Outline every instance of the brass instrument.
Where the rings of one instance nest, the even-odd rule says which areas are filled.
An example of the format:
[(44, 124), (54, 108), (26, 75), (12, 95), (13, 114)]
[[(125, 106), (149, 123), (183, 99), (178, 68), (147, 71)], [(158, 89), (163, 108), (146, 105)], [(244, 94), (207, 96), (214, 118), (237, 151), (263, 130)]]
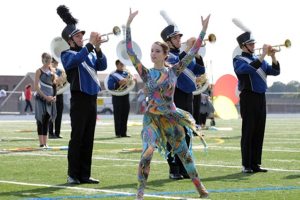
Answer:
[[(209, 34), (207, 39), (204, 39), (200, 49), (199, 49), (197, 53), (203, 57), (205, 56), (206, 52), (206, 41), (211, 42), (209, 43), (214, 43), (216, 42), (216, 38), (215, 34)], [(186, 42), (182, 42), (184, 43), (181, 43), (180, 52), (184, 51), (186, 48)]]
[(193, 95), (197, 95), (203, 92), (208, 88), (209, 84), (209, 82), (207, 78), (207, 74), (205, 74), (207, 73), (203, 74), (198, 77), (196, 77), (196, 81), (197, 87), (196, 91), (193, 92)]
[[(273, 52), (271, 51), (279, 52), (281, 51), (281, 47), (283, 46), (287, 48), (290, 48), (291, 46), (291, 41), (288, 39), (286, 39), (284, 43), (284, 44), (277, 45), (271, 46), (270, 47), (268, 50), (267, 55), (269, 55)], [(259, 48), (254, 49), (254, 50), (259, 52), (258, 55), (261, 55), (261, 50), (262, 52), (263, 47)]]
[[(100, 35), (102, 36), (100, 37), (105, 37), (105, 39), (102, 39), (101, 42), (102, 43), (108, 42), (109, 40), (109, 35), (113, 35), (117, 36), (121, 34), (121, 30), (118, 26), (114, 26), (112, 32)], [(88, 40), (90, 39), (84, 39), (84, 41)]]
[[(70, 84), (68, 83), (66, 74), (63, 70), (61, 74), (61, 75), (57, 77), (57, 93), (56, 93), (57, 95), (62, 94), (67, 91), (70, 87)], [(60, 68), (59, 70), (61, 70)]]
[(70, 47), (66, 41), (61, 37), (55, 37), (51, 42), (50, 46), (51, 54), (54, 58), (56, 60), (61, 63), (61, 57), (60, 59), (61, 52), (62, 52), (70, 48)]
[(128, 76), (124, 79), (126, 80), (126, 84), (120, 85), (120, 87), (115, 90), (109, 90), (108, 87), (108, 82), (109, 76), (115, 72), (116, 71), (114, 71), (107, 75), (104, 81), (104, 85), (106, 90), (111, 94), (115, 96), (123, 96), (127, 94), (132, 90), (134, 89), (136, 83), (134, 79), (134, 76), (128, 71), (127, 70)]
[(210, 42), (211, 43), (215, 43), (216, 42), (216, 38), (215, 34), (212, 33), (208, 35), (208, 38), (203, 40), (203, 42), (202, 47), (206, 46), (206, 41)]
[[(126, 44), (125, 26), (122, 26), (123, 36), (123, 40), (120, 41), (117, 46), (116, 49), (117, 56), (118, 58), (123, 64), (127, 66), (131, 66), (133, 65), (127, 53)], [(142, 52), (140, 47), (139, 46), (136, 42), (132, 41), (132, 47), (137, 56), (140, 61), (142, 57)]]

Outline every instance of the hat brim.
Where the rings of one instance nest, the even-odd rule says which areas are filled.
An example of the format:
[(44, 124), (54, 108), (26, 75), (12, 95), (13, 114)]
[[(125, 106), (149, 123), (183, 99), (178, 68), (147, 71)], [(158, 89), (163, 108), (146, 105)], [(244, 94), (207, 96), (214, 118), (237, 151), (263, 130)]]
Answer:
[(71, 37), (72, 37), (77, 34), (81, 32), (84, 36), (85, 32), (84, 30), (80, 30), (78, 29), (76, 30), (75, 31), (71, 33)]
[(256, 43), (256, 41), (252, 39), (247, 41), (246, 41), (242, 44), (252, 44)]
[(166, 38), (169, 39), (172, 37), (179, 35), (181, 37), (184, 35), (178, 32), (176, 32), (171, 34)]

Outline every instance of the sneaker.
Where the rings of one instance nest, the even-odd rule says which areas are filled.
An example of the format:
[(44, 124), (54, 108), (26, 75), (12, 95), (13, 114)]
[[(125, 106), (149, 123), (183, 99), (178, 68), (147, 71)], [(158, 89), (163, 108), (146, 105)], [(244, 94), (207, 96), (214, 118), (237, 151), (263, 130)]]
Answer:
[(80, 181), (76, 178), (75, 178), (68, 176), (67, 179), (67, 183), (70, 184), (80, 184)]

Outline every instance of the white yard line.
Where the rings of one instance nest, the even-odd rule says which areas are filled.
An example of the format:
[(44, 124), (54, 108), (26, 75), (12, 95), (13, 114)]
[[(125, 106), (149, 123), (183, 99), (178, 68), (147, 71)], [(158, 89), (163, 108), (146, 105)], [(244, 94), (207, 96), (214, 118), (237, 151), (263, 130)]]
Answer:
[[(120, 194), (133, 196), (135, 193), (126, 192), (122, 192), (113, 190), (109, 190), (90, 188), (79, 187), (69, 186), (61, 186), (55, 185), (43, 184), (29, 183), (12, 181), (0, 180), (0, 183), (9, 184), (19, 185), (30, 186), (44, 187), (51, 188), (67, 189), (81, 191), (89, 193), (93, 192), (95, 193), (100, 192), (112, 194)], [(172, 196), (166, 196), (156, 195), (144, 194), (145, 197), (150, 197), (154, 198), (167, 199), (192, 200), (195, 198), (187, 198)]]
[[(41, 154), (34, 152), (26, 152), (22, 153), (6, 154), (1, 154), (4, 155), (15, 155), (19, 156), (22, 155), (39, 156), (43, 156), (43, 157), (47, 156), (52, 157), (61, 157), (66, 158), (66, 155), (45, 154)], [(100, 160), (117, 161), (121, 161), (134, 162), (138, 163), (141, 161), (138, 159), (129, 159), (117, 158), (109, 157), (93, 156), (93, 159), (96, 160)], [(208, 164), (196, 163), (195, 165), (199, 166), (208, 167), (227, 168), (232, 168), (241, 169), (241, 166), (232, 165), (224, 164)], [(282, 172), (300, 173), (300, 169), (287, 169), (271, 168), (267, 168), (269, 171)], [(160, 164), (166, 164), (166, 161), (162, 160), (163, 161), (155, 160), (150, 161), (153, 163)]]

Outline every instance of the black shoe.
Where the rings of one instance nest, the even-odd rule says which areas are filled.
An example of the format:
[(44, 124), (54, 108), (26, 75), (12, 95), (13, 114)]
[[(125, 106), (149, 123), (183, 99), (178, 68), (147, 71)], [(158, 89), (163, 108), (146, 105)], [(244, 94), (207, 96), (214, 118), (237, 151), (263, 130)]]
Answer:
[(49, 134), (48, 138), (51, 139), (56, 139), (57, 137), (53, 134)]
[(169, 176), (170, 179), (177, 180), (183, 179), (183, 176), (180, 174), (176, 174), (170, 173)]
[(189, 177), (188, 173), (180, 173), (181, 176), (185, 179), (190, 179), (190, 175)]
[(80, 184), (80, 181), (76, 178), (75, 178), (68, 176), (67, 179), (67, 183), (70, 184)]
[(253, 173), (253, 170), (251, 168), (245, 167), (242, 169), (242, 173)]
[(60, 139), (64, 138), (62, 136), (58, 135), (56, 135), (56, 138)]
[(123, 137), (132, 137), (128, 135), (124, 135), (126, 136), (120, 136)]
[(261, 166), (256, 166), (258, 167), (254, 167), (252, 168), (253, 172), (268, 172), (268, 170), (260, 167)]
[(99, 184), (99, 180), (95, 179), (90, 177), (91, 178), (85, 179), (80, 179), (80, 183), (93, 184)]

